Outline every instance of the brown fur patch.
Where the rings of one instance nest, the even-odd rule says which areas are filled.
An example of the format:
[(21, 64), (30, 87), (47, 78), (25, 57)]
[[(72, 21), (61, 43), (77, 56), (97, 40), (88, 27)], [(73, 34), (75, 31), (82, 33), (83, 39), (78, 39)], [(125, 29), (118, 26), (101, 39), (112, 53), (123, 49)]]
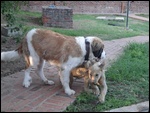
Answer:
[(81, 78), (88, 75), (88, 69), (85, 68), (81, 66), (79, 66), (71, 70), (71, 76), (78, 78)]
[(17, 49), (14, 51), (19, 51), (17, 52), (21, 55), (23, 52), (22, 45), (23, 47), (22, 43), (23, 42), (21, 42)]
[(23, 40), (23, 51), (24, 55), (23, 53), (26, 63), (26, 67), (27, 69), (30, 65), (30, 63), (29, 59), (30, 53), (28, 47), (27, 39), (25, 37)]
[(92, 47), (92, 51), (96, 51), (100, 49), (101, 48), (105, 49), (104, 48), (104, 45), (101, 39), (99, 38), (95, 38), (92, 43), (91, 46)]
[(30, 55), (27, 42), (26, 38), (23, 38), (22, 42), (20, 44), (16, 50), (14, 51), (19, 51), (17, 52), (21, 55), (22, 53), (24, 57), (26, 62), (26, 67), (27, 69), (30, 65), (29, 56)]
[(63, 35), (60, 34), (49, 30), (36, 30), (37, 33), (34, 34), (32, 39), (32, 43), (35, 50), (40, 57), (48, 61), (49, 60), (56, 62), (62, 63), (68, 60), (68, 56), (77, 57), (81, 56), (81, 49), (77, 43), (76, 44), (75, 38)]

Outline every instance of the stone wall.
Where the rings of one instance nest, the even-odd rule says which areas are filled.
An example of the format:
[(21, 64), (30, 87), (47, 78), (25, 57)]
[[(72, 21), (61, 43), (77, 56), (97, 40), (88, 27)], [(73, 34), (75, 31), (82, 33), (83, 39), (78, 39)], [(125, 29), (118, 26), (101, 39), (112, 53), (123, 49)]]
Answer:
[(72, 28), (73, 26), (73, 19), (72, 21), (73, 12), (71, 8), (65, 7), (64, 6), (62, 7), (58, 6), (53, 8), (47, 6), (43, 6), (42, 9), (42, 21), (44, 26), (48, 27), (52, 27), (67, 28)]
[[(95, 14), (112, 13), (124, 13), (126, 11), (126, 7), (127, 1), (30, 1), (29, 3), (29, 7), (23, 7), (24, 10), (26, 10), (38, 12), (42, 12), (42, 6), (48, 6), (52, 4), (55, 4), (57, 6), (66, 6), (73, 9), (73, 13), (76, 14)], [(132, 1), (130, 5), (130, 12), (133, 13), (149, 13), (149, 1)]]

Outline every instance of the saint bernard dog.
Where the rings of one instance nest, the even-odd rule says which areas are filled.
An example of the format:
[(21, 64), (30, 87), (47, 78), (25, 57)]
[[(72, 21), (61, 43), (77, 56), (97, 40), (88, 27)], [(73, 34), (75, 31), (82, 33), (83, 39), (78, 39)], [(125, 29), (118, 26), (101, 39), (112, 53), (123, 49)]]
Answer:
[(77, 37), (66, 36), (55, 32), (50, 30), (38, 29), (33, 28), (35, 29), (30, 30), (23, 39), (20, 45), (16, 50), (4, 52), (1, 52), (1, 61), (12, 61), (19, 58), (21, 55), (25, 58), (26, 64), (25, 74), (23, 82), (23, 86), (27, 88), (29, 87), (32, 82), (32, 79), (30, 75), (30, 72), (33, 66), (37, 67), (36, 71), (37, 75), (39, 75), (44, 82), (45, 83), (51, 85), (55, 83), (51, 80), (48, 80), (45, 76), (43, 72), (43, 68), (46, 61), (53, 65), (53, 64), (60, 67), (60, 80), (63, 86), (65, 93), (69, 95), (75, 94), (75, 91), (71, 89), (70, 88), (69, 84), (70, 80), (70, 71), (74, 68), (82, 64), (84, 61), (95, 58), (95, 57), (100, 59), (100, 58), (105, 56), (104, 45), (101, 39), (97, 37), (89, 36), (85, 37), (81, 36)]

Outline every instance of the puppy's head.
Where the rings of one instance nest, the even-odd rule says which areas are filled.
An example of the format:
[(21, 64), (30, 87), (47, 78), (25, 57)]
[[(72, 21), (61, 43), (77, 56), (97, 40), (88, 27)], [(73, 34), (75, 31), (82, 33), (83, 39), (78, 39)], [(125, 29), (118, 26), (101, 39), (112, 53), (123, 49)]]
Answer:
[(86, 67), (88, 71), (88, 74), (90, 83), (97, 85), (99, 85), (98, 80), (99, 82), (99, 80), (103, 74), (104, 72), (105, 60), (104, 59), (100, 59), (98, 62), (96, 61), (91, 60), (87, 62), (89, 64), (87, 65), (86, 63)]

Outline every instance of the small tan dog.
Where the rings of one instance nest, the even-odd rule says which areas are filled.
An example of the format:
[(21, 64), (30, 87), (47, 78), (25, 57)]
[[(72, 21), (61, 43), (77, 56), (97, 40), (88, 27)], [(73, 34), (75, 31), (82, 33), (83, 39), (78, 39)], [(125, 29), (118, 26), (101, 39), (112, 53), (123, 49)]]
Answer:
[[(99, 95), (99, 102), (103, 103), (105, 100), (105, 96), (107, 92), (107, 86), (105, 76), (105, 72), (104, 68), (105, 64), (105, 60), (103, 59), (102, 59), (98, 62), (94, 59), (95, 60), (91, 60), (85, 63), (84, 65), (80, 66), (79, 66), (75, 68), (71, 71), (70, 81), (70, 86), (72, 86), (73, 81), (73, 77), (80, 79), (80, 78), (84, 78), (84, 90), (87, 92), (93, 93), (97, 95)], [(100, 86), (100, 91), (99, 89)]]

